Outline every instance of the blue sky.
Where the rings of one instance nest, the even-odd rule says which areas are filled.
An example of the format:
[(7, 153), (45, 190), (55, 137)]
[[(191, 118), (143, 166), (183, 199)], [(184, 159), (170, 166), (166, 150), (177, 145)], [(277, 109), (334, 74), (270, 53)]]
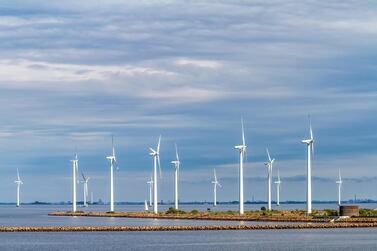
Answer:
[(263, 163), (266, 159), (265, 148), (276, 158), (275, 171), (279, 167), (282, 178), (282, 200), (305, 200), (306, 147), (299, 142), (308, 136), (307, 114), (311, 114), (316, 143), (313, 171), (313, 199), (335, 200), (337, 191), (335, 181), (339, 167), (344, 177), (344, 197), (377, 198), (375, 191), (377, 185), (376, 148), (377, 77), (376, 73), (377, 9), (372, 1), (128, 1), (66, 1), (62, 2), (5, 0), (0, 3), (0, 155), (0, 201), (14, 201), (16, 168), (19, 168), (24, 183), (22, 196), (24, 200), (62, 201), (71, 200), (70, 160), (77, 146), (80, 158), (79, 168), (91, 177), (89, 188), (97, 199), (108, 200), (108, 164), (105, 158), (111, 151), (111, 135), (114, 134), (120, 168), (115, 179), (117, 201), (141, 201), (147, 198), (148, 188), (146, 182), (152, 170), (152, 160), (148, 154), (148, 147), (156, 145), (158, 137), (162, 133), (161, 157), (163, 172), (159, 197), (165, 201), (173, 199), (173, 169), (170, 162), (174, 156), (174, 142), (178, 144), (181, 160), (181, 200), (212, 200), (211, 175), (215, 167), (223, 187), (219, 192), (219, 200), (237, 200), (238, 154), (232, 147), (240, 142), (240, 118), (244, 117), (248, 148), (248, 154), (245, 172), (245, 198), (265, 199), (267, 171)]

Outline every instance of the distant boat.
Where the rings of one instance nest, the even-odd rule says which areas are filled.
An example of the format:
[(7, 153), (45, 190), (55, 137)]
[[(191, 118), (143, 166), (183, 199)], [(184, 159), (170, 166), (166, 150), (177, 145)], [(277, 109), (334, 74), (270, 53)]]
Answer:
[(146, 199), (144, 205), (145, 206), (144, 210), (147, 211), (149, 211), (148, 205)]

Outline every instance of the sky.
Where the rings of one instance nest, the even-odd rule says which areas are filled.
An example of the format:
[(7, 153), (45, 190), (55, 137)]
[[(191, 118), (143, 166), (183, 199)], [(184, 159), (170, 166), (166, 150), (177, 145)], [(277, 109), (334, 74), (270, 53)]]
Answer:
[[(273, 175), (279, 168), (282, 180), (281, 200), (306, 200), (306, 146), (299, 141), (308, 137), (308, 113), (311, 117), (315, 141), (315, 154), (313, 162), (313, 200), (337, 200), (336, 178), (340, 167), (344, 181), (343, 199), (355, 197), (376, 199), (377, 173), (376, 119), (377, 107), (377, 7), (373, 1), (228, 1), (174, 1), (68, 0), (64, 1), (20, 0), (2, 0), (0, 6), (0, 201), (11, 202), (15, 200), (16, 187), (14, 183), (17, 167), (24, 183), (21, 193), (22, 201), (71, 201), (71, 161), (76, 148), (79, 156), (79, 171), (90, 177), (89, 188), (96, 200), (109, 201), (109, 164), (105, 157), (111, 153), (111, 136), (114, 135), (119, 170), (115, 172), (115, 201), (142, 201), (148, 198), (148, 181), (154, 165), (147, 149), (156, 146), (158, 138), (162, 134), (161, 151), (162, 177), (159, 181), (159, 199), (166, 201), (173, 200), (173, 168), (170, 162), (175, 156), (173, 144), (177, 144), (181, 162), (180, 177), (180, 201), (212, 201), (212, 173), (215, 167), (222, 187), (218, 192), (219, 201), (238, 200), (238, 153), (233, 146), (241, 143), (241, 117), (245, 124), (247, 155), (245, 167), (245, 200), (266, 200), (267, 187), (266, 146), (275, 159)], [(77, 194), (82, 200), (82, 184)]]

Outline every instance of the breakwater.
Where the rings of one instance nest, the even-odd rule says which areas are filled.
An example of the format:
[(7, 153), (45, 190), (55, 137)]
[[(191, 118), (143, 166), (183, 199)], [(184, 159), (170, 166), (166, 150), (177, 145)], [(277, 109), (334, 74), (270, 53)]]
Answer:
[(377, 223), (325, 223), (313, 224), (307, 223), (309, 224), (298, 224), (276, 225), (261, 225), (217, 226), (72, 226), (50, 227), (0, 227), (0, 232), (96, 232), (129, 231), (200, 231), (210, 231), (233, 230), (273, 230), (316, 229), (352, 228), (373, 228), (377, 227)]

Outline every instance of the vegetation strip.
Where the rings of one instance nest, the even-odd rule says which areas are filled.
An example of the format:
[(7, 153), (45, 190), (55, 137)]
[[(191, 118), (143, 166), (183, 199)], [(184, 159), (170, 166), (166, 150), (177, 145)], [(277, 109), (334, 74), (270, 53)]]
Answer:
[(79, 227), (75, 226), (49, 227), (0, 227), (0, 232), (99, 232), (122, 231), (197, 231), (230, 230), (271, 230), (294, 229), (322, 229), (345, 228), (368, 228), (377, 227), (377, 223), (345, 223), (325, 224), (322, 223), (318, 224), (305, 224), (291, 225), (293, 224), (285, 225), (250, 225), (228, 226), (83, 226)]
[[(202, 220), (225, 221), (252, 221), (275, 222), (291, 222), (314, 223), (325, 223), (329, 222), (335, 218), (328, 217), (316, 218), (311, 216), (295, 215), (268, 215), (246, 214), (242, 216), (224, 213), (220, 213), (216, 214), (212, 213), (201, 213), (193, 214), (189, 213), (181, 214), (171, 214), (163, 213), (157, 214), (134, 212), (115, 212), (111, 213), (107, 212), (56, 212), (48, 214), (51, 216), (65, 216), (100, 217), (114, 217), (137, 218), (169, 219), (194, 220)], [(377, 223), (377, 218), (365, 217), (353, 217), (351, 218), (340, 219), (336, 222), (359, 223)]]

